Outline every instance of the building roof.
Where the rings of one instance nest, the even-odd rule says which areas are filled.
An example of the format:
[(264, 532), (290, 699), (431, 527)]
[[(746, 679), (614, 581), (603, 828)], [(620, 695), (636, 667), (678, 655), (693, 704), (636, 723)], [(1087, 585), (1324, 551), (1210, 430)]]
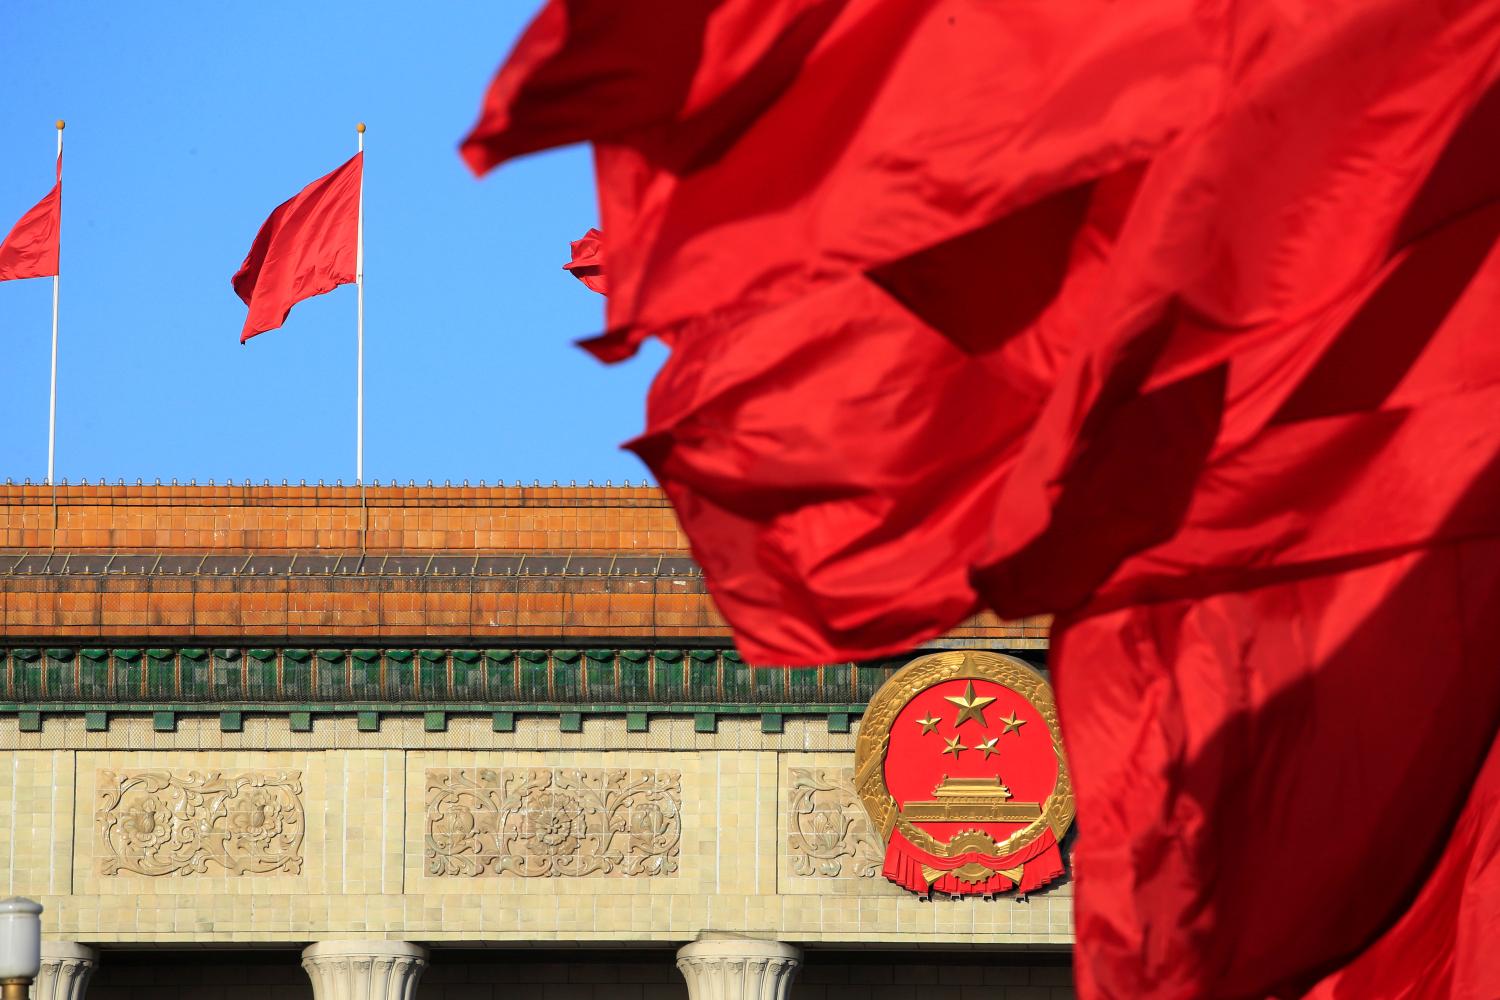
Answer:
[[(308, 642), (450, 644), (570, 643), (639, 646), (661, 643), (723, 645), (729, 637), (664, 494), (652, 487), (502, 487), (188, 486), (156, 485), (0, 486), (0, 642), (154, 639), (179, 642), (226, 638)], [(1046, 645), (1046, 619), (1007, 623), (981, 615), (952, 632), (949, 642), (1004, 648), (1034, 648)]]

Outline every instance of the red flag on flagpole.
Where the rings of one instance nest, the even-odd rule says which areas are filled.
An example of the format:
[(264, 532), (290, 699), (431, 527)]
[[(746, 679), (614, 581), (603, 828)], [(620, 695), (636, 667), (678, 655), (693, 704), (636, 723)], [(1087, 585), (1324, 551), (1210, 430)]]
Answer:
[(356, 281), (359, 212), (363, 155), (362, 151), (333, 171), (308, 185), (297, 195), (276, 208), (260, 229), (244, 262), (232, 279), (234, 290), (249, 307), (240, 342), (281, 326), (295, 303)]
[(0, 280), (54, 276), (59, 273), (61, 196), (61, 153), (56, 163), (57, 179), (53, 187), (43, 199), (20, 218), (0, 245)]
[[(608, 0), (552, 0), (497, 76), (462, 153), (475, 170), (561, 142), (594, 141), (603, 227), (610, 235), (608, 330), (587, 346), (614, 361), (654, 334), (670, 345), (636, 449), (661, 478), (741, 648), (753, 662), (819, 663), (898, 652), (935, 636), (984, 605), (1009, 615), (1061, 611), (1053, 663), (1079, 797), (1077, 925), (1082, 997), (1297, 996), (1321, 980), (1327, 996), (1425, 996), (1439, 982), (1454, 996), (1500, 996), (1499, 891), (1493, 765), (1471, 793), (1500, 718), (1500, 674), (1486, 667), (1500, 618), (1500, 349), (1490, 331), (1500, 307), (1500, 181), (1491, 150), (1500, 119), (1500, 23), (1489, 0), (1292, 0), (1272, 5), (1058, 0), (1026, 10), (980, 2), (734, 0), (643, 22)], [(1474, 887), (1432, 903), (1427, 878)]]

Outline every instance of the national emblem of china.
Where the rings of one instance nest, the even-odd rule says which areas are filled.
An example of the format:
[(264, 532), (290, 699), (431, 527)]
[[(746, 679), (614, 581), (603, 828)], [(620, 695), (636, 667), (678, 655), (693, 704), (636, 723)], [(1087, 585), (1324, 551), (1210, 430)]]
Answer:
[(864, 714), (856, 746), (855, 786), (874, 826), (886, 842), (884, 877), (914, 892), (988, 896), (1012, 890), (1030, 892), (1061, 876), (1064, 870), (1059, 844), (1075, 816), (1075, 801), (1060, 736), (1053, 692), (1042, 675), (1015, 657), (966, 649), (925, 655), (904, 666), (877, 691)]

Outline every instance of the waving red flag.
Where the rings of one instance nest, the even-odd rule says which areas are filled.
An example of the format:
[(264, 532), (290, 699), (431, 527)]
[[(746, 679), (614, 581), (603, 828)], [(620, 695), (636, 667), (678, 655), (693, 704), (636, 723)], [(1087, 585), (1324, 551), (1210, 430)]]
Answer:
[(356, 281), (358, 224), (363, 158), (362, 151), (334, 171), (309, 184), (297, 195), (277, 207), (261, 227), (242, 266), (231, 279), (235, 292), (250, 307), (240, 341), (281, 326), (295, 303)]
[(57, 179), (55, 185), (43, 199), (20, 218), (0, 245), (0, 280), (53, 276), (59, 274), (62, 158), (60, 153), (57, 159)]
[[(1190, 0), (1126, 6), (1101, 19), (1093, 3), (1051, 3), (1036, 18), (1018, 19), (991, 4), (932, 5), (850, 0), (727, 3), (662, 18), (629, 17), (604, 1), (578, 0), (545, 8), (496, 79), (463, 155), (476, 168), (551, 143), (595, 139), (605, 231), (610, 234), (609, 330), (587, 346), (604, 359), (624, 358), (651, 332), (675, 348), (651, 393), (646, 436), (633, 445), (661, 476), (746, 654), (759, 662), (826, 661), (853, 647), (872, 654), (902, 651), (969, 614), (979, 601), (969, 576), (993, 514), (992, 491), (1049, 382), (1061, 350), (1031, 324), (1065, 280), (1088, 281), (1143, 159), (1181, 126), (1210, 112), (1219, 63)], [(1051, 132), (1037, 117), (1052, 107), (1071, 127)]]
[(604, 253), (603, 234), (596, 228), (590, 228), (585, 236), (570, 244), (572, 259), (563, 267), (575, 276), (588, 288), (601, 294), (607, 294), (607, 281), (604, 268)]
[[(1499, 621), (1500, 347), (1490, 331), (1500, 308), (1500, 181), (1491, 148), (1500, 125), (1500, 15), (1484, 0), (1343, 0), (1218, 6), (1168, 0), (1109, 6), (1066, 0), (1028, 8), (858, 0), (729, 2), (642, 20), (601, 0), (547, 6), (497, 77), (463, 155), (477, 169), (549, 144), (593, 140), (610, 255), (609, 329), (589, 347), (612, 361), (655, 334), (673, 349), (649, 397), (647, 433), (632, 445), (661, 477), (741, 647), (753, 661), (806, 663), (893, 653), (935, 636), (981, 605), (1012, 615), (1060, 611), (1054, 666), (1079, 796), (1078, 982), (1084, 997), (1353, 996), (1377, 974), (1384, 996), (1500, 996), (1496, 930), (1493, 775), (1473, 786), (1500, 722), (1500, 673), (1488, 667)], [(1477, 888), (1434, 900), (1422, 883), (1467, 874)], [(1417, 668), (1395, 651), (1432, 648)]]

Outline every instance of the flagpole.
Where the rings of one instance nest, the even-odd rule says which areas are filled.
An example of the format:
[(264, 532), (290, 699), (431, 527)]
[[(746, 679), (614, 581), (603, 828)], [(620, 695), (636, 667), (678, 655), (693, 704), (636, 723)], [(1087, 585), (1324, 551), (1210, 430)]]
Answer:
[[(60, 251), (61, 241), (59, 232), (58, 238), (59, 268), (53, 278), (51, 360), (48, 449), (47, 484), (52, 485), (54, 481), (55, 461), (55, 438), (57, 379), (58, 323), (60, 272)], [(66, 123), (60, 119), (56, 123), (57, 136), (58, 178), (59, 185), (61, 178), (61, 158), (63, 150), (63, 131)]]
[[(364, 346), (363, 247), (363, 167), (361, 173), (357, 229), (356, 272), (357, 304), (357, 416), (356, 483), (360, 485), (363, 497), (363, 412), (364, 408), (363, 375)], [(358, 152), (363, 153), (363, 141), (366, 128), (365, 123), (361, 122), (356, 125)]]

